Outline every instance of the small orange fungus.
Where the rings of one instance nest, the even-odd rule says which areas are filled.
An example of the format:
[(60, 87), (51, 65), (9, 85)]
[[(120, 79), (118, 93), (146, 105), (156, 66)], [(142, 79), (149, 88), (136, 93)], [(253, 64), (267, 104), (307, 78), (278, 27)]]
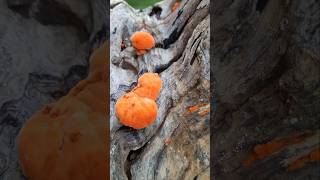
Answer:
[(133, 47), (136, 49), (137, 55), (142, 55), (146, 53), (147, 51), (155, 46), (155, 40), (153, 36), (149, 33), (144, 31), (138, 31), (133, 34), (130, 39)]

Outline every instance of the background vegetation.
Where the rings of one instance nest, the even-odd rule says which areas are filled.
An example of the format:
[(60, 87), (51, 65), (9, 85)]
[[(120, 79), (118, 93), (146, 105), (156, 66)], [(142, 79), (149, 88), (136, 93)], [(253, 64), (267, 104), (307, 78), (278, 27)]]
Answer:
[(128, 3), (129, 4), (133, 7), (137, 9), (142, 9), (152, 5), (162, 0), (126, 0)]

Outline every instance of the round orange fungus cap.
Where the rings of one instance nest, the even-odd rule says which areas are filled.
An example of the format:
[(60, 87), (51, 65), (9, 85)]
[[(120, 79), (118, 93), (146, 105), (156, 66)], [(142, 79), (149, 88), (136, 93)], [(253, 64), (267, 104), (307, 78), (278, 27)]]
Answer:
[(156, 100), (160, 92), (162, 85), (163, 82), (162, 81), (157, 73), (144, 73), (138, 80), (138, 84), (133, 90), (133, 92), (142, 97), (144, 97), (152, 99), (152, 100)]
[(157, 114), (157, 104), (152, 100), (148, 98), (138, 96), (138, 95), (132, 92), (129, 92), (121, 97), (116, 103), (115, 107), (116, 111), (116, 114), (120, 121), (123, 125), (131, 127), (135, 129), (141, 129), (146, 127), (150, 125), (156, 120)]
[(132, 44), (135, 49), (140, 50), (147, 50), (153, 48), (155, 45), (155, 41), (153, 37), (150, 33), (142, 31), (138, 31), (140, 32), (135, 32), (131, 37), (130, 39)]

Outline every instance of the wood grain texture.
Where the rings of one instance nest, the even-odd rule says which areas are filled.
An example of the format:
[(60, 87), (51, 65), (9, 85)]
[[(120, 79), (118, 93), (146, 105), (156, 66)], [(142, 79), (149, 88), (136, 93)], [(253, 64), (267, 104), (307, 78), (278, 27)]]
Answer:
[[(212, 140), (211, 171), (212, 178), (221, 180), (238, 179), (248, 180), (253, 179), (265, 180), (270, 179), (319, 179), (320, 166), (318, 161), (311, 160), (311, 154), (315, 155), (320, 145), (319, 131), (320, 105), (320, 50), (320, 29), (319, 25), (320, 13), (320, 2), (316, 0), (305, 1), (299, 0), (238, 0), (232, 1), (214, 0), (212, 8), (212, 52), (211, 75), (214, 89), (211, 100), (217, 105), (211, 125)], [(302, 161), (309, 161), (301, 166), (296, 164)]]
[(16, 146), (16, 138), (19, 131), (23, 124), (30, 116), (44, 105), (55, 101), (67, 93), (76, 84), (87, 76), (89, 55), (96, 48), (108, 37), (108, 17), (106, 13), (108, 9), (107, 3), (102, 0), (84, 1), (67, 1), (59, 0), (47, 1), (25, 0), (16, 0), (12, 1), (4, 0), (0, 0), (0, 180), (14, 180), (25, 179), (22, 175), (18, 161)]
[[(209, 120), (208, 105), (189, 114), (189, 107), (204, 103), (209, 104), (209, 85), (210, 81), (209, 64), (209, 1), (203, 0), (190, 0), (183, 1), (180, 8), (171, 13), (171, 7), (176, 1), (166, 0), (154, 6), (141, 11), (135, 10), (122, 1), (111, 1), (110, 32), (111, 52), (110, 77), (110, 92), (111, 100), (110, 111), (111, 115), (110, 120), (111, 135), (110, 153), (111, 179), (117, 180), (128, 179), (146, 180), (151, 179), (191, 179), (199, 177), (209, 177)], [(114, 106), (117, 99), (135, 87), (138, 77), (145, 72), (158, 72), (163, 82), (163, 87), (157, 100), (158, 108), (158, 117), (154, 124), (142, 130), (136, 130), (125, 127), (120, 124), (114, 113)], [(142, 30), (150, 32), (156, 40), (156, 47), (142, 56), (136, 56), (128, 38), (135, 32)], [(123, 42), (126, 48), (120, 48)]]

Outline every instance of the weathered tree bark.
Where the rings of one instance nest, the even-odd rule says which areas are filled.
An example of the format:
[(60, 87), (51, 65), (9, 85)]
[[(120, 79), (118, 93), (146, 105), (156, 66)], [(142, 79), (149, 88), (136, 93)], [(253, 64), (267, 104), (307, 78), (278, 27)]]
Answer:
[(13, 180), (24, 179), (18, 161), (16, 146), (16, 138), (19, 131), (26, 120), (36, 111), (44, 105), (54, 101), (65, 94), (78, 82), (87, 76), (87, 72), (89, 56), (93, 50), (101, 44), (108, 36), (109, 26), (107, 1), (101, 0), (94, 0), (90, 1), (82, 0), (0, 0), (0, 180)]
[(305, 1), (301, 0), (214, 0), (212, 4), (212, 61), (211, 65), (213, 86), (215, 90), (212, 94), (212, 99), (215, 106), (214, 117), (212, 121), (212, 144), (211, 166), (212, 178), (221, 180), (226, 179), (319, 179), (320, 165), (319, 167), (320, 141), (319, 126), (320, 109), (320, 1), (316, 0)]
[[(141, 11), (135, 10), (123, 1), (111, 1), (110, 32), (110, 40), (111, 46), (110, 53), (110, 93), (111, 99), (110, 112), (111, 136), (110, 155), (111, 179), (117, 180), (128, 179), (146, 180), (153, 179), (192, 179), (196, 178), (203, 179), (209, 179), (209, 107), (210, 78), (209, 61), (209, 4), (210, 0), (184, 0), (177, 11), (171, 12), (171, 7), (175, 0), (166, 0), (150, 8)], [(157, 120), (153, 125), (142, 130), (136, 130), (121, 126), (114, 112), (114, 106), (118, 98), (132, 89), (135, 85), (139, 76), (145, 72), (158, 72), (164, 83), (157, 103), (159, 108)], [(143, 56), (136, 56), (134, 50), (130, 44), (129, 37), (136, 31), (149, 31), (156, 39), (156, 47)], [(121, 49), (121, 42), (125, 43), (126, 49)]]

